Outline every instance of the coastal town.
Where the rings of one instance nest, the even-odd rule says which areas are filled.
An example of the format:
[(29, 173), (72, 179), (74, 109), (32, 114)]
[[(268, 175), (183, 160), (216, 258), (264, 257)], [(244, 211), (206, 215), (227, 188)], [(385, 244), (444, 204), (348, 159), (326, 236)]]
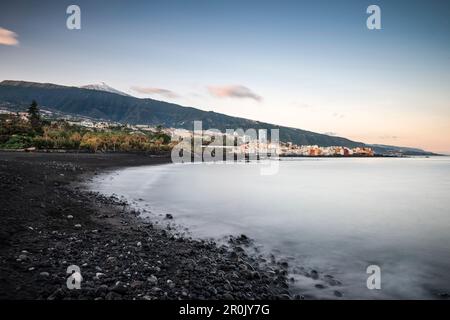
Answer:
[[(207, 143), (203, 142), (202, 146), (203, 150), (208, 149), (223, 149), (225, 154), (245, 155), (252, 154), (288, 157), (371, 157), (375, 155), (371, 148), (362, 146), (351, 148), (344, 146), (297, 145), (290, 142), (271, 143), (244, 135), (242, 136), (235, 132), (232, 134), (223, 133), (223, 142), (217, 143)], [(200, 134), (187, 129), (177, 128), (164, 128), (160, 126), (155, 126), (140, 124), (124, 124), (116, 122), (106, 121), (97, 121), (92, 119), (76, 117), (68, 115), (58, 115), (46, 110), (40, 110), (42, 116), (53, 123), (60, 121), (65, 121), (68, 125), (81, 127), (88, 130), (103, 131), (111, 130), (122, 128), (128, 130), (132, 134), (162, 132), (171, 138), (173, 142), (183, 139), (199, 138), (211, 142), (213, 136), (217, 136), (217, 132), (212, 130), (202, 130)], [(3, 109), (0, 109), (0, 114), (7, 115), (14, 115), (23, 121), (28, 121), (28, 112), (14, 112)]]
[[(360, 147), (350, 148), (343, 146), (329, 146), (307, 145), (297, 145), (290, 142), (280, 142), (279, 144), (271, 143), (263, 143), (257, 140), (253, 140), (246, 137), (240, 137), (235, 140), (236, 142), (234, 146), (223, 146), (229, 151), (236, 154), (247, 154), (251, 153), (258, 154), (267, 152), (281, 156), (288, 156), (293, 157), (297, 156), (302, 157), (349, 157), (353, 156), (364, 157), (372, 157), (375, 155), (373, 150), (368, 147)], [(192, 131), (179, 128), (163, 128), (162, 131), (174, 139), (181, 138), (191, 138), (194, 136)], [(99, 122), (84, 120), (80, 122), (71, 121), (71, 123), (91, 128), (104, 129), (120, 125), (119, 123)], [(127, 128), (134, 131), (157, 131), (157, 127), (146, 125), (136, 125), (126, 124)], [(215, 132), (205, 129), (202, 133), (203, 137), (211, 137), (215, 135)], [(236, 135), (229, 136), (225, 134), (227, 142), (230, 137), (235, 139)], [(216, 144), (213, 148), (219, 148)], [(208, 144), (203, 147), (208, 147)]]
[(321, 147), (316, 145), (312, 145), (300, 146), (290, 143), (282, 144), (281, 150), (281, 154), (287, 156), (311, 156), (315, 157), (322, 156), (365, 156), (370, 157), (374, 156), (374, 152), (371, 148), (367, 147), (359, 147), (351, 148), (340, 146), (331, 146)]

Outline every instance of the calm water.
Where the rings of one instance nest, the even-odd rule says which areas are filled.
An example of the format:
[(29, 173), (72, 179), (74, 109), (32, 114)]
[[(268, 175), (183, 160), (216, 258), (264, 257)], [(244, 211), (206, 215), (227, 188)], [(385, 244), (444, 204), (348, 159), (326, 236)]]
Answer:
[[(296, 274), (294, 288), (303, 294), (324, 298), (334, 297), (332, 292), (337, 289), (347, 298), (437, 298), (436, 294), (450, 291), (450, 159), (446, 157), (430, 158), (390, 159), (289, 159), (280, 162), (279, 173), (267, 176), (260, 175), (260, 167), (255, 164), (174, 164), (124, 169), (97, 179), (93, 187), (105, 193), (121, 195), (150, 211), (149, 215), (172, 213), (176, 223), (186, 226), (198, 237), (212, 237), (218, 239), (231, 234), (235, 235), (243, 233), (255, 239), (265, 252), (288, 258), (291, 266), (317, 270), (321, 276), (331, 274), (343, 284), (339, 287), (328, 286), (324, 289), (318, 289), (314, 286), (325, 282)], [(368, 290), (366, 269), (371, 263), (381, 267), (381, 290)]]

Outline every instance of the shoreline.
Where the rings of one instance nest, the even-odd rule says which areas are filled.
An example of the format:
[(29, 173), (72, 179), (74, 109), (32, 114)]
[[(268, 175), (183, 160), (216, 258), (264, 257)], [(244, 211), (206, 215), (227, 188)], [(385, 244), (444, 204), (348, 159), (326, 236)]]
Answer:
[[(90, 178), (103, 172), (127, 167), (168, 163), (171, 159), (158, 156), (152, 157), (139, 154), (39, 153), (0, 152), (0, 198), (2, 223), (0, 227), (0, 299), (90, 299), (94, 300), (135, 299), (290, 299), (295, 298), (289, 293), (286, 265), (276, 261), (264, 262), (246, 254), (244, 249), (251, 241), (246, 236), (233, 237), (228, 246), (219, 246), (216, 242), (179, 237), (165, 227), (141, 220), (138, 212), (130, 210), (129, 205), (116, 198), (102, 196), (95, 192), (85, 190), (80, 184)], [(80, 267), (83, 279), (80, 290), (67, 290), (67, 267), (74, 264)]]

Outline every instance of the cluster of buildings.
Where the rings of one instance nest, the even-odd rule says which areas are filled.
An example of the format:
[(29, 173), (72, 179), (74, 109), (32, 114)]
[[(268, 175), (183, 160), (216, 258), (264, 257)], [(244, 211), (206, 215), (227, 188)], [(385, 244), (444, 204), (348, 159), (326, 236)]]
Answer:
[[(21, 121), (25, 121), (25, 122), (29, 121), (29, 113), (27, 112), (22, 111), (20, 112), (12, 111), (5, 109), (1, 109), (0, 107), (0, 115), (17, 116)], [(40, 110), (41, 114), (48, 117), (48, 116), (52, 114), (50, 111), (44, 110)]]
[[(220, 148), (226, 150), (225, 152), (237, 154), (266, 154), (282, 156), (309, 156), (314, 157), (325, 156), (336, 157), (340, 156), (344, 157), (357, 156), (363, 156), (370, 157), (374, 156), (374, 151), (368, 147), (360, 147), (350, 148), (342, 146), (331, 146), (323, 147), (316, 145), (297, 145), (290, 142), (286, 143), (280, 142), (281, 143), (262, 142), (256, 139), (245, 139), (245, 137), (239, 137), (235, 140), (235, 136), (224, 135), (227, 139), (227, 143), (231, 141), (235, 141), (235, 145), (232, 143), (222, 146), (216, 143), (211, 145), (205, 144), (202, 146), (207, 149)], [(169, 128), (165, 129), (166, 133), (174, 137), (186, 139), (194, 137), (194, 136), (191, 130)], [(208, 139), (216, 133), (204, 130), (201, 136), (194, 135), (200, 139), (205, 137)]]
[(340, 146), (332, 146), (322, 147), (315, 145), (303, 145), (299, 146), (291, 143), (286, 143), (281, 146), (280, 151), (280, 155), (291, 156), (367, 156), (369, 157), (374, 156), (374, 152), (371, 148), (367, 147), (359, 147), (351, 148)]
[(71, 125), (76, 125), (87, 128), (94, 129), (108, 129), (112, 127), (111, 123), (107, 122), (101, 122), (103, 121), (98, 122), (84, 119), (82, 120), (65, 120)]
[(98, 129), (102, 130), (118, 128), (119, 127), (126, 128), (132, 131), (157, 131), (157, 127), (146, 125), (135, 125), (127, 124), (123, 125), (123, 124), (117, 122), (105, 121), (95, 121), (88, 119), (72, 119), (68, 120), (66, 119), (67, 122), (72, 125), (76, 125), (87, 128), (94, 129)]
[(374, 156), (374, 152), (371, 148), (365, 147), (359, 147), (351, 148), (340, 146), (334, 146), (322, 147), (315, 145), (303, 145), (299, 146), (291, 143), (263, 143), (256, 140), (240, 144), (236, 146), (230, 146), (204, 145), (205, 148), (221, 148), (230, 153), (239, 154), (251, 154), (275, 156), (307, 157), (349, 157), (353, 156), (362, 157), (370, 157)]

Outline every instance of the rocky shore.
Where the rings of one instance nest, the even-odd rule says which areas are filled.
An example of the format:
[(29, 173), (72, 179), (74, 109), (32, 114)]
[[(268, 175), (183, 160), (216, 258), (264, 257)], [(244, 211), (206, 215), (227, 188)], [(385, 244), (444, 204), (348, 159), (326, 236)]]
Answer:
[[(130, 154), (69, 154), (0, 152), (0, 289), (0, 299), (89, 299), (93, 300), (130, 299), (292, 299), (288, 289), (287, 264), (272, 259), (266, 260), (246, 253), (245, 247), (251, 245), (251, 241), (243, 235), (231, 238), (229, 245), (219, 245), (213, 242), (181, 237), (171, 230), (141, 219), (123, 202), (116, 198), (107, 198), (82, 188), (79, 183), (103, 171), (128, 166), (159, 164), (169, 162), (169, 158)], [(79, 265), (83, 279), (80, 290), (68, 290), (66, 283), (68, 275), (66, 271), (69, 265)]]

